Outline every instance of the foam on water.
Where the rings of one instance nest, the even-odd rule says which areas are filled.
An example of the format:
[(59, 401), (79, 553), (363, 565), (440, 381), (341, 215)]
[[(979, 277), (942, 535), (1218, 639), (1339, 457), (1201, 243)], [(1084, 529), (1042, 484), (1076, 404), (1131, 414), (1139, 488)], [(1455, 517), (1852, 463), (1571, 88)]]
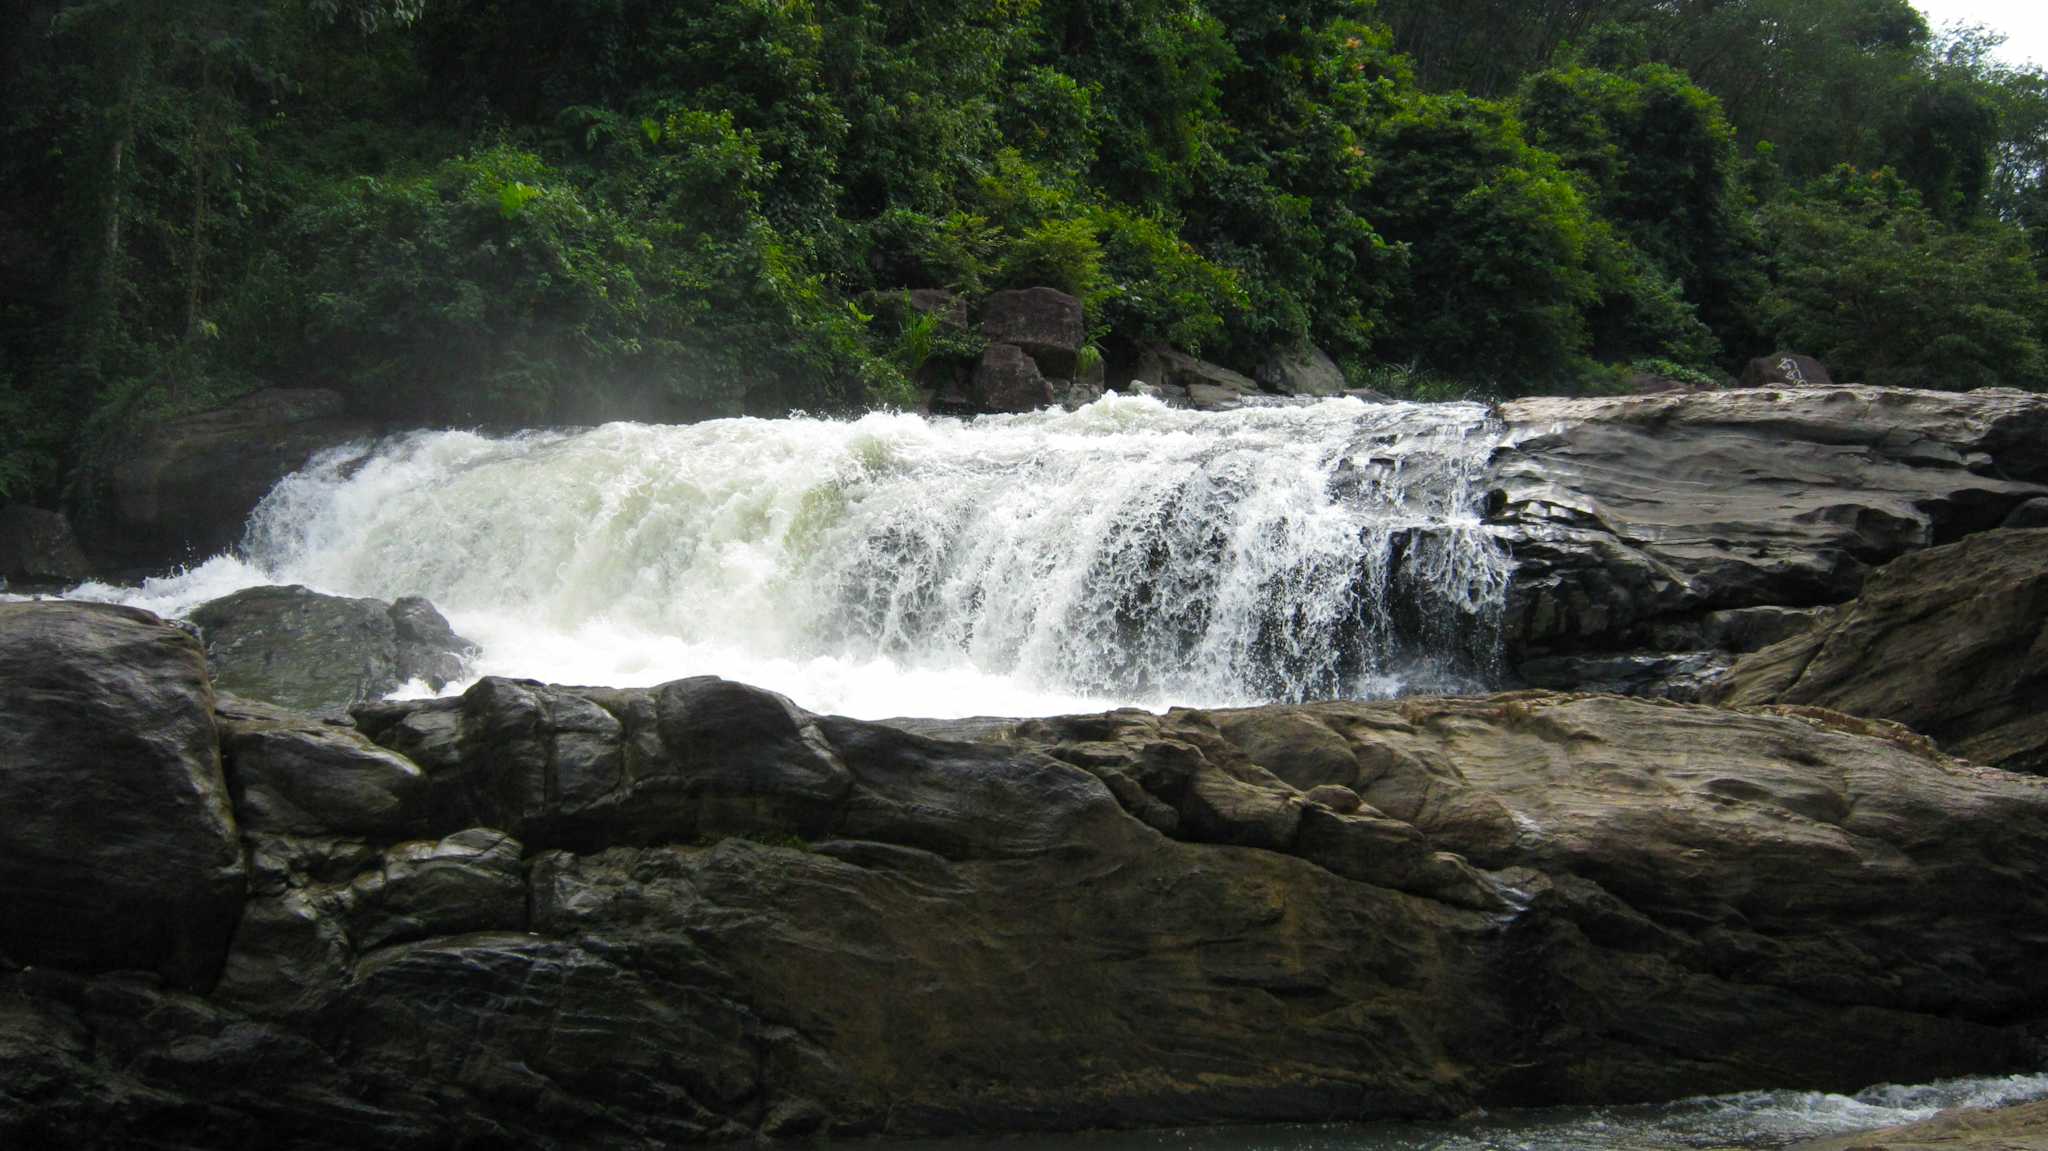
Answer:
[(425, 433), (323, 457), (278, 485), (251, 519), (241, 558), (222, 557), (135, 590), (90, 586), (75, 592), (177, 614), (243, 585), (290, 582), (349, 596), (427, 595), (483, 651), (476, 672), (628, 687), (709, 672), (782, 690), (810, 708), (864, 716), (1040, 713), (1121, 705), (1210, 705), (1389, 694), (1407, 686), (1466, 686), (1490, 674), (1509, 563), (1478, 520), (1476, 480), (1500, 430), (1478, 405), (1366, 405), (1350, 399), (1209, 414), (1174, 410), (1146, 397), (1111, 396), (1082, 410), (956, 420), (881, 413), (856, 420), (726, 420), (682, 427), (626, 424), (495, 438), (464, 432)]
[(1920, 1086), (1880, 1086), (1852, 1095), (1786, 1091), (1759, 1091), (1655, 1105), (1506, 1112), (1453, 1123), (1384, 1123), (1183, 1129), (1036, 1138), (921, 1140), (904, 1144), (905, 1151), (1200, 1151), (1679, 1151), (1783, 1148), (1799, 1142), (1920, 1122), (1951, 1108), (1986, 1108), (2048, 1098), (2048, 1074), (1953, 1080)]

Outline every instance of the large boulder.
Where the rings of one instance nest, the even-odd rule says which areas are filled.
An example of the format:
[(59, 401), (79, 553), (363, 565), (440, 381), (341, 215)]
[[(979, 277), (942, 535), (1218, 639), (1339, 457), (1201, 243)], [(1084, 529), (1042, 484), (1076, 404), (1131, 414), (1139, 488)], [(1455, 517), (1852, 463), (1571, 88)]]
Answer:
[(146, 971), (178, 987), (207, 988), (221, 970), (243, 901), (244, 869), (227, 787), (224, 782), (203, 653), (191, 637), (141, 610), (105, 605), (29, 601), (0, 605), (0, 811), (0, 963), (43, 965), (74, 972)]
[(1175, 406), (1203, 410), (1228, 410), (1241, 406), (1246, 400), (1262, 395), (1262, 389), (1255, 381), (1226, 367), (1205, 361), (1164, 344), (1144, 345), (1127, 372), (1121, 373), (1132, 383), (1141, 383)]
[(1738, 661), (1716, 694), (1730, 705), (1784, 704), (1807, 705), (1899, 722), (1934, 739), (1954, 755), (2010, 770), (2048, 773), (2048, 529), (1992, 531), (1896, 560), (1870, 577), (1858, 598), (1829, 612), (1815, 628)]
[(1081, 352), (1088, 338), (1082, 302), (1072, 296), (1048, 287), (993, 292), (981, 303), (982, 335), (992, 344), (1010, 344), (1024, 351), (1046, 377), (1069, 380), (1076, 376)]
[(1532, 398), (1501, 405), (1504, 440), (1489, 466), (1488, 523), (1517, 561), (1504, 623), (1511, 666), (1546, 657), (1644, 652), (1684, 654), (1735, 646), (1736, 631), (1709, 636), (1715, 616), (1758, 608), (1809, 609), (1853, 598), (1871, 571), (1902, 555), (1997, 526), (2017, 508), (2048, 493), (2048, 397), (2002, 389), (1962, 394), (1865, 387), (1835, 387), (1578, 399)]
[(1033, 411), (1050, 405), (1055, 398), (1053, 385), (1045, 378), (1036, 362), (1021, 347), (1006, 343), (991, 343), (986, 348), (974, 374), (972, 384), (974, 411), (999, 413)]
[(77, 583), (91, 574), (91, 568), (73, 533), (70, 522), (62, 513), (19, 505), (10, 505), (0, 508), (0, 587), (11, 585), (65, 585)]
[(373, 744), (350, 728), (253, 701), (222, 695), (216, 704), (224, 767), (240, 825), (246, 830), (305, 835), (333, 834), (391, 839), (426, 829), (429, 789), (427, 776), (413, 762)]
[(1343, 394), (1349, 386), (1343, 372), (1322, 348), (1304, 343), (1277, 349), (1259, 367), (1254, 375), (1259, 384), (1270, 391), (1286, 395), (1327, 397)]
[[(2048, 976), (2037, 925), (2048, 920), (2048, 890), (2020, 880), (2048, 866), (2048, 793), (2034, 780), (1954, 763), (1898, 727), (1807, 709), (1738, 713), (1641, 701), (1548, 695), (894, 726), (810, 715), (777, 695), (710, 678), (621, 691), (485, 679), (460, 699), (365, 704), (354, 718), (382, 752), (234, 702), (224, 703), (255, 883), (219, 989), (187, 996), (133, 981), (0, 968), (0, 1140), (162, 1146), (640, 1146), (770, 1137), (928, 1134), (1459, 1113), (1476, 1106), (1640, 1100), (1761, 1086), (1827, 1088), (2032, 1066)], [(258, 766), (245, 759), (258, 736), (291, 750)]]
[(465, 660), (476, 651), (474, 645), (456, 635), (432, 604), (418, 597), (403, 597), (394, 602), (326, 595), (296, 586), (248, 588), (199, 607), (189, 617), (202, 631), (213, 676), (222, 690), (248, 699), (337, 716), (356, 703), (379, 698), (418, 678), (436, 691), (463, 676)]
[(167, 421), (153, 428), (109, 470), (100, 513), (79, 523), (88, 550), (102, 565), (146, 569), (199, 560), (239, 544), (249, 514), (280, 479), (305, 465), (315, 453), (368, 437), (374, 429), (368, 422), (347, 414), (344, 397), (326, 389), (264, 389), (215, 410)]

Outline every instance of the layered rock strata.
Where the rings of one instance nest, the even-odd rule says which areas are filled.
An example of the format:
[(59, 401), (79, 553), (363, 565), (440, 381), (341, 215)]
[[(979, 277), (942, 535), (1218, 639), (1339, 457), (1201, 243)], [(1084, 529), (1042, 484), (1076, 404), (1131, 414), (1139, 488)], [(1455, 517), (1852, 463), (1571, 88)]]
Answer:
[(1506, 616), (1508, 660), (1531, 685), (1695, 696), (1711, 687), (1733, 657), (1782, 637), (1787, 613), (1841, 603), (1857, 595), (1869, 573), (1897, 557), (1997, 526), (2048, 490), (2048, 397), (2007, 390), (1949, 393), (1853, 386), (1748, 390), (1592, 399), (1529, 398), (1501, 405), (1506, 439), (1490, 465), (1487, 522), (1512, 551), (1517, 565)]
[(1716, 699), (1739, 705), (1783, 703), (1815, 706), (1896, 721), (1933, 738), (1954, 755), (2016, 771), (2048, 772), (2048, 529), (1992, 531), (1896, 560), (1872, 576), (1857, 599), (1826, 612), (1814, 627), (1738, 661), (1715, 690)]

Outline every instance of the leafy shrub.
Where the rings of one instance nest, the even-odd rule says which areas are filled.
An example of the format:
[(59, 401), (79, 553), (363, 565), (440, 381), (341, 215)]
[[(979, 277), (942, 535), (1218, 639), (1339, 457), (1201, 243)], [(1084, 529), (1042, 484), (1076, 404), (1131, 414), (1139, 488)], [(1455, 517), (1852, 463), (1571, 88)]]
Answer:
[(1010, 241), (1003, 253), (996, 272), (997, 285), (1014, 288), (1041, 285), (1055, 288), (1087, 301), (1095, 298), (1102, 284), (1102, 249), (1097, 239), (1097, 227), (1091, 218), (1054, 219), (1027, 228)]
[(1103, 239), (1104, 284), (1092, 313), (1097, 324), (1131, 341), (1161, 340), (1196, 353), (1223, 337), (1228, 322), (1249, 308), (1248, 298), (1235, 272), (1203, 257), (1170, 223), (1115, 207), (1098, 210), (1092, 218)]
[(2036, 388), (2048, 383), (2048, 295), (2037, 273), (2023, 235), (1990, 225), (1951, 230), (1922, 208), (1918, 193), (1889, 171), (1866, 174), (1844, 166), (1808, 190), (1774, 204), (1764, 217), (1775, 255), (1772, 287), (1763, 304), (1764, 321), (1780, 344), (1808, 351), (1828, 362), (1838, 377), (1877, 384), (1959, 389), (2000, 384)]
[(1524, 392), (1569, 378), (1589, 343), (1585, 312), (1598, 298), (1598, 282), (1589, 264), (1598, 233), (1583, 196), (1552, 155), (1528, 145), (1508, 107), (1484, 101), (1416, 94), (1378, 128), (1374, 141), (1375, 170), (1368, 215), (1390, 241), (1400, 244), (1408, 255), (1407, 278), (1393, 304), (1383, 354), (1418, 361), (1427, 368)]

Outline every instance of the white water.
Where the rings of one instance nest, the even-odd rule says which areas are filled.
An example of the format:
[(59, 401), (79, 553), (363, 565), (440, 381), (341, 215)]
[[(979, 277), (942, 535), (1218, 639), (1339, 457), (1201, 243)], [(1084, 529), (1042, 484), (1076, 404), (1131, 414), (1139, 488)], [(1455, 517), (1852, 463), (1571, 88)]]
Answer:
[(1652, 1105), (1508, 1112), (1454, 1123), (1393, 1123), (1216, 1128), (1039, 1138), (924, 1140), (903, 1144), (906, 1151), (1184, 1151), (1672, 1151), (1783, 1148), (1800, 1142), (1921, 1122), (1951, 1108), (1977, 1109), (2009, 1105), (2048, 1097), (2048, 1074), (1953, 1080), (1920, 1086), (1881, 1085), (1850, 1096), (1814, 1092), (1760, 1091)]
[(960, 421), (881, 413), (856, 420), (727, 420), (682, 427), (623, 424), (495, 439), (464, 432), (419, 433), (361, 452), (333, 452), (277, 486), (252, 519), (240, 558), (224, 556), (137, 590), (88, 585), (73, 595), (124, 600), (173, 616), (244, 585), (292, 582), (347, 596), (426, 595), (482, 650), (475, 672), (630, 687), (706, 672), (782, 690), (810, 709), (860, 716), (1046, 713), (1120, 705), (1208, 705), (1391, 694), (1406, 687), (1465, 686), (1490, 673), (1509, 561), (1478, 521), (1476, 478), (1500, 433), (1478, 405), (1366, 405), (1350, 399), (1214, 413), (1176, 411), (1148, 398), (1111, 396), (1084, 409)]

